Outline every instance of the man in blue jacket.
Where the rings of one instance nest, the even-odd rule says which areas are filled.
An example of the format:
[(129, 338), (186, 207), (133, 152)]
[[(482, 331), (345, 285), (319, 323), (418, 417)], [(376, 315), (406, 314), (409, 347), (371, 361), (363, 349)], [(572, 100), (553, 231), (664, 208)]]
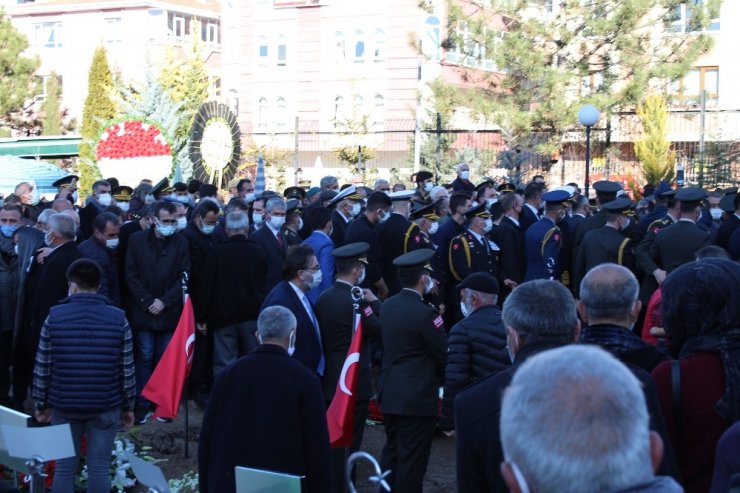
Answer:
[[(101, 279), (101, 269), (93, 260), (79, 259), (70, 265), (66, 274), (69, 285), (69, 296), (59, 305), (52, 307), (42, 329), (36, 363), (32, 390), (36, 408), (35, 417), (41, 423), (70, 424), (76, 451), (80, 450), (82, 435), (87, 436), (88, 492), (110, 491), (111, 481), (109, 475), (111, 453), (113, 442), (121, 420), (125, 426), (132, 426), (134, 421), (135, 385), (132, 336), (124, 311), (110, 304), (107, 298), (97, 293)], [(79, 456), (57, 461), (53, 491), (73, 491)]]

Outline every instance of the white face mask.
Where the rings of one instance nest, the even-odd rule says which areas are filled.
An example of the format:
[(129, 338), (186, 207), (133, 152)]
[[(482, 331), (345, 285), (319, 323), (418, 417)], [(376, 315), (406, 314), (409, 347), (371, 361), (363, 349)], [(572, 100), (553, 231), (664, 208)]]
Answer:
[(470, 312), (467, 307), (467, 306), (463, 300), (461, 300), (460, 305), (461, 312), (466, 319), (470, 314)]
[(98, 202), (101, 206), (106, 207), (110, 205), (112, 201), (112, 196), (108, 193), (101, 193), (98, 198)]
[(723, 213), (722, 209), (718, 208), (712, 208), (708, 211), (710, 211), (711, 216), (714, 221), (719, 221), (721, 218)]
[(427, 279), (425, 283), (425, 287), (424, 294), (429, 294), (427, 293), (431, 292), (435, 285), (433, 279), (429, 276), (427, 276)]
[(177, 231), (181, 231), (185, 229), (187, 225), (187, 220), (185, 216), (184, 216), (177, 218), (177, 224), (176, 229)]
[(468, 180), (470, 175), (470, 172), (467, 170), (463, 171), (461, 171), (460, 176), (460, 178), (464, 180)]
[(253, 222), (256, 225), (262, 223), (264, 218), (264, 214), (260, 213), (254, 213), (252, 214)]
[(76, 191), (71, 194), (72, 201), (76, 203), (79, 199), (79, 196), (77, 191)]
[(490, 198), (486, 199), (486, 205), (489, 210), (491, 206), (497, 202), (498, 202), (498, 199), (496, 198)]
[(245, 195), (244, 200), (248, 203), (254, 202), (254, 201), (256, 198), (256, 194), (253, 192), (252, 192)]
[(358, 285), (362, 284), (365, 278), (366, 273), (366, 269), (364, 268), (363, 268), (358, 279), (356, 284)]
[(274, 229), (278, 230), (282, 227), (285, 222), (285, 217), (281, 217), (275, 216), (277, 217), (271, 217), (270, 222), (270, 223)]
[(384, 215), (381, 217), (379, 217), (379, 223), (383, 223), (388, 220), (389, 216), (390, 218), (390, 213), (386, 211), (378, 210), (379, 215), (382, 211)]
[(489, 219), (485, 219), (485, 223), (484, 230), (486, 233), (490, 232), (493, 226), (493, 222), (492, 219), (488, 218)]
[(176, 231), (176, 226), (174, 225), (166, 225), (162, 224), (157, 221), (156, 224), (156, 228), (160, 235), (164, 237), (168, 237), (173, 235)]
[(320, 269), (310, 275), (312, 275), (311, 281), (307, 283), (309, 288), (309, 289), (313, 289), (317, 287), (318, 287), (322, 280), (322, 273)]
[(622, 227), (621, 230), (625, 230), (629, 227), (631, 223), (631, 219), (629, 218), (627, 218), (626, 221)]
[(209, 235), (213, 233), (215, 229), (216, 225), (210, 224), (206, 224), (204, 223), (201, 228), (200, 228), (203, 234)]
[(288, 350), (287, 348), (288, 355), (292, 357), (295, 352), (295, 331), (292, 331), (290, 335), (289, 341), (289, 345)]
[(432, 182), (428, 182), (424, 184), (424, 190), (427, 192), (431, 192), (434, 186)]
[(19, 246), (20, 245), (16, 244), (14, 246), (14, 251), (16, 256), (19, 256)]
[(429, 235), (433, 235), (438, 231), (439, 227), (439, 223), (435, 221), (431, 225), (428, 232)]
[(356, 202), (352, 204), (351, 215), (354, 217), (358, 216), (360, 214), (361, 210), (361, 204), (357, 202)]
[(149, 194), (148, 193), (145, 197), (145, 204), (147, 205), (151, 204), (155, 202), (155, 199), (153, 195)]
[(124, 212), (128, 212), (129, 210), (130, 205), (129, 202), (127, 202), (121, 201), (123, 202), (117, 202), (117, 206)]
[(297, 224), (296, 226), (299, 231), (303, 229), (303, 223), (302, 218), (298, 218)]
[(110, 249), (115, 249), (117, 248), (119, 244), (119, 239), (117, 238), (113, 238), (115, 239), (107, 239), (106, 242), (106, 247)]

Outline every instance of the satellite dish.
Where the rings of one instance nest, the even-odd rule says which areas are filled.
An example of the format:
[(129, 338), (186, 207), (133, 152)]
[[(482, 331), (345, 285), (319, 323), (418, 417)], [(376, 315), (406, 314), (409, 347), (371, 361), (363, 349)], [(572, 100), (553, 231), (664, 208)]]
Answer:
[(194, 166), (194, 176), (203, 182), (212, 184), (220, 188), (233, 177), (240, 163), (241, 155), (240, 132), (236, 116), (225, 104), (214, 102), (207, 102), (200, 107), (194, 121), (189, 146), (189, 154)]

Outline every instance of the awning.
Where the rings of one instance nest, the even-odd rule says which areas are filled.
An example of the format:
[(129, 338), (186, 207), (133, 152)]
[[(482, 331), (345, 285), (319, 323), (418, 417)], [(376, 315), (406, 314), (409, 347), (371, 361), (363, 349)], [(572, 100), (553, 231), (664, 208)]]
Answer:
[(0, 139), (0, 156), (11, 156), (41, 159), (53, 159), (75, 157), (79, 155), (79, 145), (82, 139), (78, 136), (44, 136), (40, 137), (5, 138)]

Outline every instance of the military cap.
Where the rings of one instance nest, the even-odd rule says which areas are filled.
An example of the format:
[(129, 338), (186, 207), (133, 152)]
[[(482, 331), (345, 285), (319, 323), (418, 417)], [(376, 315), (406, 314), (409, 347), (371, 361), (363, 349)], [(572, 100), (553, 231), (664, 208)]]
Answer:
[(676, 190), (670, 189), (666, 191), (665, 191), (661, 194), (661, 198), (664, 199), (673, 199), (675, 196), (677, 192)]
[(392, 199), (390, 200), (394, 202), (405, 201), (410, 201), (415, 194), (414, 190), (401, 190), (403, 191), (392, 192), (386, 194)]
[(569, 200), (571, 196), (567, 191), (563, 190), (553, 190), (542, 195), (542, 200), (549, 204), (565, 204)]
[(416, 183), (421, 183), (428, 179), (429, 179), (433, 178), (433, 174), (431, 172), (427, 171), (420, 171), (415, 175), (414, 179)]
[(285, 189), (282, 195), (287, 198), (297, 198), (303, 200), (306, 196), (306, 191), (304, 188), (297, 186), (293, 186)]
[(68, 175), (59, 179), (52, 183), (53, 187), (62, 189), (65, 188), (72, 188), (77, 189), (77, 184), (79, 177), (75, 175)]
[(165, 191), (169, 186), (169, 181), (166, 177), (161, 180), (155, 185), (153, 187), (150, 194), (154, 195), (164, 193)]
[(296, 212), (300, 213), (302, 210), (302, 204), (300, 200), (293, 198), (287, 200), (286, 205), (286, 214), (290, 214), (291, 213)]
[(738, 192), (738, 187), (730, 187), (726, 189), (725, 188), (724, 193), (726, 195), (736, 195)]
[(655, 189), (653, 193), (656, 199), (659, 200), (665, 197), (662, 196), (667, 192), (672, 191), (670, 184), (666, 181), (661, 181), (657, 187)]
[(335, 197), (337, 196), (337, 192), (333, 190), (325, 190), (321, 192), (320, 191), (320, 195), (319, 199), (322, 203), (329, 200), (333, 201), (328, 205), (331, 207), (337, 206), (337, 202), (334, 201)]
[(475, 189), (476, 192), (480, 192), (483, 188), (489, 186), (494, 187), (495, 185), (492, 180), (486, 180), (476, 186)]
[(126, 186), (119, 186), (112, 189), (111, 192), (112, 197), (117, 201), (130, 201), (132, 197), (133, 193), (133, 188)]
[(564, 191), (568, 194), (568, 198), (565, 200), (574, 201), (576, 197), (576, 188), (572, 186), (566, 185), (558, 187), (557, 187), (550, 190), (551, 192), (556, 191)]
[(633, 204), (630, 198), (626, 197), (620, 197), (612, 201), (608, 202), (602, 206), (602, 210), (604, 210), (608, 213), (615, 214), (621, 214), (629, 216), (633, 216)]
[(487, 218), (491, 216), (486, 206), (485, 202), (472, 207), (467, 211), (464, 214), (466, 218), (471, 219), (477, 216), (478, 217)]
[(187, 192), (188, 190), (188, 186), (186, 183), (182, 182), (177, 182), (172, 185), (172, 189), (177, 192)]
[(610, 181), (602, 180), (604, 181), (598, 181), (593, 184), (593, 187), (596, 192), (607, 194), (611, 193), (615, 194), (623, 188), (617, 183)]
[(119, 186), (120, 186), (119, 180), (118, 179), (114, 177), (109, 177), (111, 178), (106, 178), (105, 181), (109, 184), (111, 188), (115, 188)]
[(307, 193), (307, 197), (310, 199), (311, 198), (321, 191), (319, 187), (313, 187), (309, 189)]
[(435, 252), (431, 249), (420, 249), (401, 255), (393, 260), (393, 265), (402, 269), (409, 269), (422, 268), (432, 270), (432, 268), (429, 261)]
[(358, 242), (354, 243), (351, 243), (335, 249), (330, 253), (338, 260), (349, 262), (358, 261), (367, 264), (368, 262), (366, 255), (366, 253), (369, 249), (369, 244), (365, 242)]
[(351, 185), (342, 190), (333, 197), (332, 200), (331, 207), (336, 205), (343, 200), (351, 200), (356, 201), (363, 200), (364, 197), (359, 194), (355, 185)]
[(517, 189), (516, 188), (513, 183), (507, 182), (508, 183), (503, 183), (498, 186), (497, 189), (498, 192), (503, 193), (513, 192)]
[(410, 220), (414, 220), (419, 219), (423, 217), (432, 221), (438, 221), (439, 217), (436, 210), (437, 203), (440, 201), (436, 201), (436, 202), (416, 208), (415, 210), (410, 213), (409, 218)]
[(499, 284), (496, 278), (487, 272), (476, 272), (469, 275), (461, 282), (456, 286), (460, 289), (465, 289), (465, 288), (484, 293), (491, 294), (499, 294)]
[(738, 193), (733, 193), (731, 194), (727, 194), (720, 199), (719, 206), (723, 211), (731, 214), (735, 212), (735, 207), (734, 203)]
[(694, 203), (698, 205), (706, 198), (707, 194), (705, 190), (697, 187), (685, 187), (687, 188), (682, 188), (677, 191), (674, 197), (676, 201), (679, 201), (683, 204), (689, 205)]

